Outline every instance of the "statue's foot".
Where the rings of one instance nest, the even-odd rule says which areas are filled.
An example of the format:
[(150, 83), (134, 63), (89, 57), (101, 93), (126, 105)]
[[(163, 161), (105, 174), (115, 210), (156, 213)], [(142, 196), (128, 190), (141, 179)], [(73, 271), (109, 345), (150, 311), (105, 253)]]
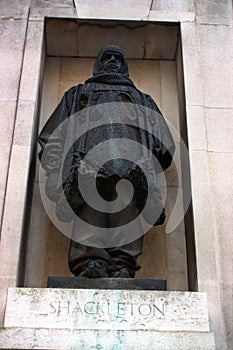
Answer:
[(101, 262), (93, 260), (92, 260), (88, 262), (81, 273), (80, 273), (75, 277), (81, 277), (96, 278), (100, 278), (109, 277), (109, 276), (105, 267)]
[(135, 276), (132, 276), (130, 272), (126, 267), (122, 267), (120, 270), (116, 271), (114, 271), (114, 272), (111, 276), (111, 277), (116, 278), (132, 278)]

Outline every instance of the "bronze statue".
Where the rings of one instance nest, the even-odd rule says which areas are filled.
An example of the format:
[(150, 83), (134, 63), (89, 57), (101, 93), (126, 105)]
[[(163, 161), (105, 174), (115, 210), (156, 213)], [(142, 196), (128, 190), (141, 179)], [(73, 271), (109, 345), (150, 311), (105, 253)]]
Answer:
[[(150, 186), (145, 176), (138, 165), (134, 164), (127, 159), (115, 159), (103, 165), (99, 170), (95, 179), (98, 192), (105, 201), (112, 202), (116, 197), (116, 185), (120, 179), (130, 180), (134, 189), (132, 201), (128, 207), (116, 213), (98, 211), (87, 205), (79, 190), (77, 177), (82, 171), (84, 157), (93, 146), (95, 142), (101, 142), (107, 139), (125, 138), (139, 142), (149, 148), (161, 166), (162, 170), (168, 168), (172, 160), (175, 148), (171, 134), (161, 113), (154, 101), (150, 96), (139, 91), (129, 77), (127, 61), (121, 48), (114, 45), (103, 47), (99, 53), (94, 66), (93, 76), (84, 83), (73, 87), (65, 93), (60, 103), (49, 119), (39, 135), (39, 142), (42, 148), (40, 158), (47, 177), (46, 190), (48, 197), (56, 203), (56, 214), (59, 219), (67, 222), (72, 220), (64, 203), (64, 194), (73, 212), (83, 220), (97, 227), (111, 228), (115, 226), (122, 227), (126, 222), (134, 219), (142, 210), (147, 198), (147, 192)], [(65, 158), (63, 169), (62, 194), (56, 183), (61, 164), (64, 148), (63, 144), (68, 132), (62, 130), (60, 139), (51, 139), (54, 130), (72, 115), (93, 106), (111, 103), (126, 103), (145, 107), (148, 110), (155, 112), (158, 117), (154, 117), (158, 138), (147, 132), (144, 128), (116, 123), (111, 124), (89, 130), (88, 137), (84, 135), (74, 142)], [(136, 261), (142, 250), (143, 236), (123, 245), (111, 247), (103, 247), (84, 245), (77, 241), (71, 240), (69, 255), (69, 264), (70, 270), (74, 275), (92, 278), (103, 277), (118, 277), (127, 278), (134, 277), (135, 273), (140, 267)], [(153, 225), (161, 225), (165, 219), (165, 213), (158, 188), (153, 189), (158, 212)], [(149, 164), (150, 170), (156, 177), (156, 168), (155, 164)], [(91, 172), (85, 168), (85, 174), (87, 178), (92, 176)], [(74, 231), (80, 229), (75, 224)]]

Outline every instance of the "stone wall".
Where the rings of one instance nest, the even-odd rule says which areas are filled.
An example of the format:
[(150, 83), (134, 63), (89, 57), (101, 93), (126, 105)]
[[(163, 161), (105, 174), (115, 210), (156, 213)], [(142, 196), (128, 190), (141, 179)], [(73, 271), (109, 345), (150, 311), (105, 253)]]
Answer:
[(231, 1), (192, 0), (126, 1), (99, 0), (94, 2), (90, 0), (61, 1), (31, 0), (22, 0), (15, 2), (0, 0), (0, 40), (1, 62), (0, 101), (1, 119), (0, 136), (1, 172), (0, 183), (1, 237), (0, 253), (1, 269), (0, 284), (1, 288), (0, 307), (2, 321), (4, 314), (7, 288), (21, 284), (22, 268), (26, 250), (24, 233), (28, 223), (25, 215), (26, 201), (30, 201), (30, 192), (26, 190), (32, 186), (33, 174), (29, 173), (31, 162), (34, 158), (34, 151), (31, 147), (34, 142), (37, 130), (38, 112), (38, 103), (40, 99), (41, 76), (46, 48), (44, 44), (44, 20), (46, 16), (75, 19), (100, 19), (180, 22), (185, 93), (185, 106), (189, 147), (192, 198), (196, 252), (198, 290), (207, 292), (208, 296), (211, 331), (215, 333), (217, 349), (232, 349), (232, 284), (233, 280), (232, 251), (232, 212), (231, 208), (232, 192), (232, 111), (233, 107), (232, 90), (232, 8)]

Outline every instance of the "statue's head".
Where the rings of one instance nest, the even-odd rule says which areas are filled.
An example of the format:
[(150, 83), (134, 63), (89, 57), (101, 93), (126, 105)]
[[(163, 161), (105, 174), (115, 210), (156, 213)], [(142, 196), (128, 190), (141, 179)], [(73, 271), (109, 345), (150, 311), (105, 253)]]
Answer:
[(124, 75), (128, 77), (128, 67), (124, 52), (121, 48), (115, 45), (109, 45), (102, 48), (99, 53), (95, 63), (94, 70), (93, 74), (95, 75), (103, 73), (118, 73)]

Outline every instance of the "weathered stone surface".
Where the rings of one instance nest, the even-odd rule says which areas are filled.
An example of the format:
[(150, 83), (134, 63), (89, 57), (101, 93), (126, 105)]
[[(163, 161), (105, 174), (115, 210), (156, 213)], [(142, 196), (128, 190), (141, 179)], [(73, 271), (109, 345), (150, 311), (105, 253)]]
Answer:
[(194, 16), (194, 5), (193, 0), (178, 0), (180, 1), (172, 0), (154, 0), (151, 9), (149, 19), (159, 20), (170, 21), (193, 21), (195, 17)]
[(141, 20), (146, 19), (149, 13), (151, 2), (151, 0), (143, 0), (145, 1), (137, 0), (127, 0), (127, 6), (124, 0), (113, 1), (111, 0), (97, 0), (94, 7), (92, 0), (74, 0), (75, 2), (77, 13), (79, 18), (105, 18), (126, 19), (133, 19), (133, 20), (137, 19)]
[[(208, 150), (211, 152), (233, 152), (233, 108), (229, 109), (219, 108), (205, 108), (204, 112), (205, 114), (206, 127), (208, 146)], [(224, 176), (224, 168), (222, 169), (223, 174)]]
[(18, 104), (15, 127), (14, 139), (13, 143), (15, 145), (30, 146), (32, 142), (33, 128), (35, 126), (36, 112), (35, 108), (36, 108), (34, 101), (28, 101), (20, 100), (19, 99)]
[(152, 6), (151, 8), (152, 10), (172, 12), (182, 11), (186, 12), (190, 12), (194, 11), (194, 4), (193, 0), (181, 0), (177, 1), (175, 0), (153, 0)]
[(176, 349), (185, 350), (215, 350), (214, 337), (212, 333), (198, 332), (189, 333), (187, 332), (166, 332), (132, 331), (95, 330), (97, 331), (62, 329), (35, 329), (11, 328), (0, 330), (0, 348), (21, 349), (51, 349), (67, 350), (68, 349), (76, 350), (97, 349), (107, 350), (111, 349), (124, 350), (146, 350), (150, 349), (157, 350), (172, 350)]
[(189, 149), (192, 150), (207, 151), (207, 144), (206, 125), (205, 121), (204, 108), (201, 106), (186, 106), (186, 113), (187, 129), (188, 133)]
[(93, 329), (134, 330), (132, 329), (148, 330), (171, 331), (198, 331), (209, 332), (206, 295), (202, 293), (151, 291), (105, 290), (99, 290), (91, 289), (87, 290), (77, 289), (53, 289), (9, 288), (4, 327), (57, 328)]
[(48, 0), (31, 0), (31, 6), (34, 7), (42, 8), (45, 7), (53, 8), (60, 7), (58, 8), (74, 7), (73, 0), (63, 0), (62, 2), (58, 0), (52, 0), (54, 1)]
[[(79, 46), (79, 54), (83, 57), (96, 57), (100, 49), (104, 46), (110, 43), (114, 43), (122, 48), (125, 52), (127, 58), (142, 58), (144, 53), (145, 27), (139, 26), (135, 27), (135, 25), (127, 26), (118, 25), (112, 22), (110, 26), (106, 26), (106, 24), (103, 26), (96, 25), (92, 26), (86, 24), (80, 25), (78, 30)], [(133, 29), (133, 35), (131, 34)]]
[(7, 177), (8, 168), (10, 151), (10, 146), (0, 146), (0, 155), (1, 163), (0, 182), (0, 220), (2, 223), (2, 213), (5, 196), (5, 191), (6, 187)]
[(1, 54), (0, 69), (1, 73), (0, 86), (0, 101), (16, 101), (18, 92), (19, 82), (21, 72), (24, 43), (26, 31), (26, 19), (19, 19), (15, 20), (12, 18), (8, 20), (0, 20), (0, 50)]
[(218, 270), (221, 275), (221, 281), (227, 283), (233, 283), (233, 266), (232, 262), (233, 252), (233, 240), (232, 231), (233, 223), (232, 206), (226, 204), (232, 202), (233, 192), (233, 182), (232, 178), (233, 168), (233, 153), (227, 152), (209, 152), (209, 165), (211, 181), (211, 189), (213, 201), (214, 221), (218, 251), (218, 256), (219, 260), (218, 265)]
[(226, 25), (232, 24), (231, 23), (231, 1), (229, 0), (220, 0), (222, 1), (216, 0), (207, 1), (199, 0), (195, 0), (195, 4), (196, 16), (197, 23), (219, 24)]
[(78, 17), (77, 16), (76, 9), (73, 7), (32, 7), (30, 8), (30, 12), (29, 19), (32, 21), (39, 21), (43, 22), (46, 16), (47, 17), (53, 17), (65, 19), (63, 18), (69, 18), (73, 19)]
[(181, 27), (182, 49), (183, 67), (183, 71), (185, 87), (185, 97), (187, 105), (195, 105), (199, 106), (203, 105), (202, 79), (202, 75), (201, 64), (200, 65), (201, 60), (198, 48), (198, 39), (196, 31), (196, 25), (193, 23), (185, 23), (181, 22)]
[[(166, 61), (161, 61), (160, 64), (161, 88), (161, 109), (165, 118), (168, 119), (172, 126), (172, 128), (170, 124), (169, 126), (175, 142), (180, 142), (180, 133), (178, 105), (177, 93), (176, 84), (176, 77), (175, 66), (174, 62)], [(173, 128), (176, 128), (174, 133)]]
[(91, 278), (79, 277), (81, 278), (73, 277), (64, 277), (52, 276), (48, 278), (48, 288), (64, 288), (79, 289), (77, 288), (86, 289), (111, 289), (124, 290), (122, 289), (131, 290), (166, 290), (166, 281), (164, 280), (147, 279), (129, 278), (96, 278)]
[(233, 293), (233, 283), (223, 283), (221, 284), (220, 285), (221, 299), (226, 301), (223, 305), (223, 321), (225, 326), (226, 336), (227, 349), (229, 349), (230, 350), (233, 343), (233, 330), (232, 326), (233, 322), (233, 297), (232, 299)]
[(146, 42), (145, 53), (144, 55), (146, 59), (174, 59), (176, 54), (176, 49), (178, 33), (179, 30), (177, 25), (166, 26), (160, 25), (154, 26), (156, 25), (149, 24), (147, 29), (146, 36)]
[(208, 155), (206, 151), (194, 151), (190, 150), (189, 154), (190, 158), (190, 171), (191, 175), (192, 197), (194, 221), (197, 260), (198, 280), (199, 282), (210, 281), (215, 281), (217, 278), (216, 251), (216, 247), (213, 211), (211, 205), (211, 191), (209, 175), (208, 160)]
[(1, 115), (0, 122), (0, 146), (10, 146), (12, 143), (12, 139), (14, 122), (15, 118), (16, 102), (14, 101), (0, 101), (0, 117)]
[[(137, 59), (143, 58), (150, 59), (174, 59), (176, 54), (176, 50), (178, 30), (178, 25), (173, 25), (169, 26), (150, 24), (145, 24), (141, 22), (132, 22), (128, 21), (120, 24), (115, 21), (100, 21), (102, 22), (93, 21), (88, 23), (74, 20), (64, 20), (50, 19), (46, 21), (47, 54), (53, 56), (61, 56), (96, 57), (101, 47), (113, 43), (123, 48), (128, 59), (132, 58)], [(56, 40), (59, 35), (59, 41)]]
[[(22, 100), (30, 100), (36, 102), (38, 95), (40, 79), (42, 59), (43, 37), (44, 22), (33, 22), (29, 21), (27, 32), (27, 40), (26, 42), (24, 58), (22, 72), (22, 77), (20, 85), (20, 91), (19, 98)], [(31, 129), (29, 132), (31, 135)]]
[(24, 211), (24, 208), (26, 193), (28, 170), (30, 158), (30, 146), (15, 146), (12, 147), (11, 155), (11, 159), (8, 176), (8, 180), (5, 201), (4, 215), (2, 225), (0, 250), (1, 270), (3, 276), (17, 276), (19, 253), (21, 238), (21, 234)]
[(0, 3), (0, 18), (7, 18), (5, 19), (14, 18), (26, 18), (28, 15), (29, 8), (31, 0), (21, 0), (13, 1), (5, 0), (1, 0)]
[(233, 56), (232, 47), (232, 29), (228, 26), (197, 25), (197, 29), (199, 44), (202, 74), (203, 88), (204, 106), (207, 107), (225, 108), (233, 107), (233, 97), (232, 93), (233, 89), (232, 60)]

